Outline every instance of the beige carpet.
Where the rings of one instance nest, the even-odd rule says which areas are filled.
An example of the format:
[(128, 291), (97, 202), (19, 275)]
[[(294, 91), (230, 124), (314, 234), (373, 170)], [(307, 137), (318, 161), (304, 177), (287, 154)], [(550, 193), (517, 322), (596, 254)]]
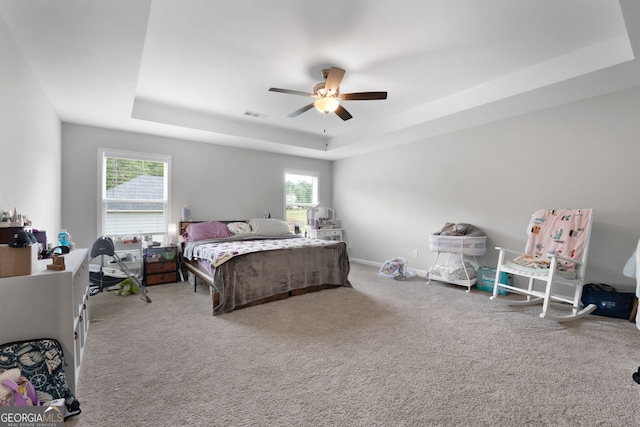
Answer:
[(628, 321), (592, 316), (570, 324), (558, 324), (537, 318), (539, 307), (513, 308), (490, 301), (487, 293), (446, 284), (427, 284), (422, 277), (403, 282), (377, 277), (377, 268), (353, 263), (350, 277), (354, 288), (327, 290), (212, 317), (208, 293), (202, 285), (194, 295), (191, 285), (180, 283), (149, 287), (150, 305), (133, 296), (123, 298), (107, 292), (92, 298), (90, 331), (77, 394), (83, 413), (65, 424), (72, 426), (520, 426), (640, 426), (640, 386), (632, 380), (632, 374), (640, 365), (640, 331)]

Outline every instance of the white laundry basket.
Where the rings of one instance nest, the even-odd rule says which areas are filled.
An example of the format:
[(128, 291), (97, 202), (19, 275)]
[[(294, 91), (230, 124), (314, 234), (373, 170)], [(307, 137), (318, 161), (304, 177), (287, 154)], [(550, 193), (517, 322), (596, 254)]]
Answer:
[(383, 277), (392, 278), (396, 280), (404, 280), (415, 276), (416, 274), (408, 269), (408, 261), (404, 258), (396, 258), (391, 260), (387, 260), (378, 273), (378, 276)]
[(475, 236), (471, 237), (467, 236), (446, 236), (435, 234), (430, 234), (430, 251), (435, 252), (455, 253), (460, 254), (473, 256), (484, 255), (486, 251), (486, 240), (487, 236)]

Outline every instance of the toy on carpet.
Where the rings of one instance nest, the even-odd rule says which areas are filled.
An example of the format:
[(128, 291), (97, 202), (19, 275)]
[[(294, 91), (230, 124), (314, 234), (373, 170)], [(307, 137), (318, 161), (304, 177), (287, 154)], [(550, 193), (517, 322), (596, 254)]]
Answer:
[(138, 293), (138, 287), (132, 279), (128, 278), (115, 285), (121, 288), (115, 291), (116, 295), (126, 296)]

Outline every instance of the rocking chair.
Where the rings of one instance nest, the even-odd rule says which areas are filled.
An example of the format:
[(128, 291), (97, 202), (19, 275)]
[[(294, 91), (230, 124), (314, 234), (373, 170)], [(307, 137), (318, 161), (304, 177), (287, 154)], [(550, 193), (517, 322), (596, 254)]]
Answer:
[[(559, 322), (575, 320), (584, 317), (596, 309), (594, 303), (582, 308), (581, 299), (585, 278), (586, 265), (592, 222), (592, 209), (562, 209), (556, 210), (542, 209), (534, 213), (528, 227), (528, 240), (524, 253), (497, 247), (499, 255), (493, 294), (489, 299), (503, 301), (510, 305), (530, 305), (542, 303), (542, 310), (539, 317)], [(529, 279), (527, 288), (515, 286), (516, 279), (512, 285), (499, 283), (502, 272)], [(571, 312), (566, 315), (556, 315), (549, 313), (549, 306), (551, 302), (571, 304)], [(499, 297), (499, 289), (526, 296), (526, 300), (515, 300), (509, 297)], [(506, 259), (507, 253), (519, 255), (514, 260)]]

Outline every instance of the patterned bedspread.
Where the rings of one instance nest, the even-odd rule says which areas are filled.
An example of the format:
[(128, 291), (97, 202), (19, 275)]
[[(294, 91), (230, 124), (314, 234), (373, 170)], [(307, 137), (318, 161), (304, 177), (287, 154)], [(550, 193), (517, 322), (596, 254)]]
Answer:
[(296, 238), (270, 238), (247, 240), (236, 240), (218, 239), (210, 241), (192, 242), (185, 247), (184, 257), (190, 260), (195, 259), (201, 259), (210, 261), (213, 267), (217, 267), (236, 256), (257, 252), (273, 250), (312, 247), (326, 246), (338, 244), (340, 242), (308, 238), (294, 237)]

